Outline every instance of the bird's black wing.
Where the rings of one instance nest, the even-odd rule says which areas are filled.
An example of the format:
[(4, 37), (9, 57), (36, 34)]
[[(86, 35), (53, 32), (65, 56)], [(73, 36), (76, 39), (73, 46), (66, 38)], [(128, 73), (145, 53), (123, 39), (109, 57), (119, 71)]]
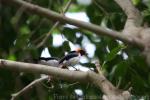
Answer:
[(78, 55), (78, 53), (70, 53), (68, 54), (62, 58), (59, 62), (59, 64), (66, 60), (69, 60), (71, 58), (79, 56)]
[(69, 54), (76, 53), (76, 51), (71, 51), (69, 52), (67, 53)]
[(44, 61), (53, 60), (59, 60), (59, 58), (55, 57), (39, 57), (39, 60), (46, 60)]

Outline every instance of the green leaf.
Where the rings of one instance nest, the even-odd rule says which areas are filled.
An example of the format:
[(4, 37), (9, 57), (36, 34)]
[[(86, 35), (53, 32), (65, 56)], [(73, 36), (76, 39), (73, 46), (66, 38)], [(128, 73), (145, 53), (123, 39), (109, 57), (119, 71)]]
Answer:
[(140, 0), (132, 0), (132, 2), (134, 5), (138, 5), (140, 2)]
[(74, 43), (76, 41), (76, 37), (75, 33), (79, 31), (78, 30), (69, 28), (64, 28), (63, 31), (63, 33), (68, 40)]
[(138, 94), (144, 94), (142, 93), (146, 92), (144, 88), (146, 87), (146, 83), (144, 79), (137, 74), (133, 74), (132, 76), (132, 80), (131, 80), (134, 90), (135, 88), (134, 92)]
[(12, 55), (9, 55), (7, 59), (10, 60), (16, 61), (16, 58), (14, 54), (10, 54)]
[(24, 26), (20, 28), (20, 32), (23, 34), (29, 34), (30, 32), (30, 30), (28, 26)]
[(70, 49), (69, 42), (67, 41), (65, 41), (62, 46), (64, 50), (65, 49), (66, 51), (70, 51)]
[(123, 61), (114, 66), (112, 70), (111, 75), (114, 75), (116, 77), (120, 77), (121, 75), (122, 79), (125, 75), (127, 71), (127, 69), (129, 65), (126, 61)]
[(123, 49), (127, 48), (126, 47), (125, 45), (119, 45), (119, 46), (115, 48), (111, 51), (109, 52), (111, 53), (107, 54), (106, 59), (107, 62), (112, 60), (116, 57), (117, 53)]
[(89, 18), (91, 23), (98, 24), (99, 26), (102, 20), (104, 16), (105, 17), (102, 11), (99, 10), (98, 7), (97, 7), (94, 5), (89, 5), (86, 10), (86, 13)]

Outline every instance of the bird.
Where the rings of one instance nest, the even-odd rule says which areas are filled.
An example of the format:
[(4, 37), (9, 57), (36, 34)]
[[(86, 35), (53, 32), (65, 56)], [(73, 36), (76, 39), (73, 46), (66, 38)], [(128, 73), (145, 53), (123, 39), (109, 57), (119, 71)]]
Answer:
[(40, 64), (51, 66), (55, 67), (59, 67), (59, 58), (55, 57), (39, 57), (38, 62)]
[(59, 60), (59, 65), (62, 65), (62, 68), (68, 68), (66, 67), (71, 66), (75, 68), (74, 66), (77, 64), (79, 64), (80, 58), (82, 56), (87, 55), (85, 51), (86, 50), (84, 50), (80, 48), (77, 49), (73, 51), (71, 51), (66, 55)]

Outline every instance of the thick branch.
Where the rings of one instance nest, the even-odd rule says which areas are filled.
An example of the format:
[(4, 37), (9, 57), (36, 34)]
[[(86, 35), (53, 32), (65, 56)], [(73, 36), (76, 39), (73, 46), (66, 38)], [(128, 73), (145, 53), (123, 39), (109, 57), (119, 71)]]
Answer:
[(126, 26), (131, 25), (140, 26), (142, 22), (142, 17), (138, 9), (135, 8), (131, 1), (132, 0), (115, 0), (125, 13), (127, 16), (127, 21)]
[(26, 10), (31, 12), (34, 13), (35, 13), (48, 18), (54, 20), (56, 20), (62, 23), (66, 23), (74, 25), (79, 27), (84, 28), (90, 31), (94, 32), (98, 35), (104, 35), (109, 36), (113, 38), (118, 39), (127, 43), (136, 45), (137, 46), (141, 48), (143, 48), (143, 44), (138, 40), (133, 38), (128, 37), (118, 32), (104, 28), (101, 27), (96, 25), (81, 21), (76, 20), (69, 18), (66, 17), (50, 10), (40, 7), (36, 5), (31, 4), (21, 0), (8, 0), (9, 2), (22, 6), (26, 7)]
[[(91, 83), (95, 84), (96, 86), (100, 88), (103, 93), (108, 96), (118, 97), (118, 96), (122, 98), (125, 98), (122, 95), (123, 91), (121, 91), (115, 88), (102, 74), (97, 74), (91, 71), (85, 72), (75, 71), (71, 71), (66, 69), (62, 69), (50, 66), (36, 64), (32, 64), (19, 62), (12, 61), (0, 59), (0, 67), (2, 68), (6, 68), (14, 70), (18, 70), (19, 71), (35, 73), (46, 74), (56, 77), (58, 77), (58, 78), (70, 81), (76, 81), (88, 83), (88, 82)], [(128, 93), (130, 94), (129, 91)], [(114, 98), (113, 100), (115, 100)]]
[(125, 35), (133, 38), (140, 38), (137, 40), (141, 39), (139, 40), (144, 43), (142, 43), (144, 46), (144, 50), (143, 54), (145, 55), (146, 59), (147, 62), (150, 67), (150, 33), (149, 35), (150, 31), (150, 28), (148, 28), (140, 27), (142, 21), (142, 17), (139, 10), (135, 8), (131, 1), (132, 0), (115, 0), (118, 4), (123, 10), (126, 14), (128, 18), (127, 19), (123, 32)]

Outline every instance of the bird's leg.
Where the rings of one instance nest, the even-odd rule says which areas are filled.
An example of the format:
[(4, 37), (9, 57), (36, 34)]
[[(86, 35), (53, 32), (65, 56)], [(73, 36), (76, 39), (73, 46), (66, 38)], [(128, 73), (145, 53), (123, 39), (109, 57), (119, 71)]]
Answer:
[(69, 68), (65, 65), (60, 65), (60, 68), (67, 69)]
[(72, 67), (77, 71), (79, 71), (79, 69), (78, 69), (73, 66), (70, 67)]
[(47, 84), (48, 82), (49, 84), (52, 78), (52, 76), (48, 76)]

